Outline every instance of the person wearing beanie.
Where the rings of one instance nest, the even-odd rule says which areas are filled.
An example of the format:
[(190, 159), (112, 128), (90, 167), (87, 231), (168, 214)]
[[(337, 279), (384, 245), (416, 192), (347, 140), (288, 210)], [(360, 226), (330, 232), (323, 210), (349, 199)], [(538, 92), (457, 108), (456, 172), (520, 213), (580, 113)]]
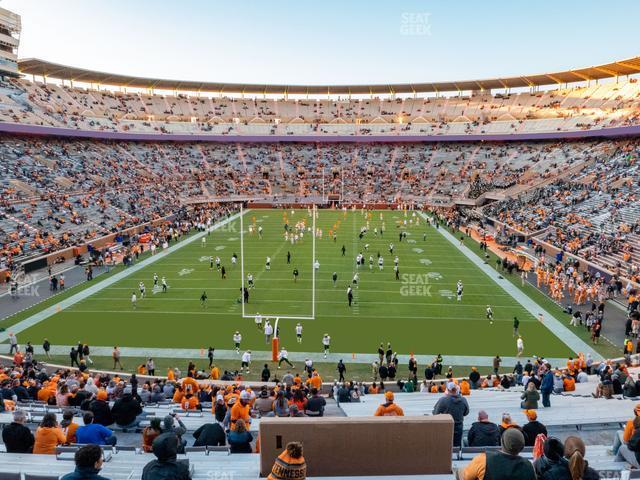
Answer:
[(498, 427), (495, 423), (489, 421), (488, 414), (483, 410), (478, 411), (478, 421), (474, 422), (469, 430), (467, 440), (468, 446), (473, 447), (500, 446), (500, 431)]
[(404, 416), (404, 413), (401, 407), (394, 403), (394, 396), (393, 392), (389, 391), (385, 391), (384, 395), (385, 397), (385, 403), (380, 405), (375, 412), (373, 416)]
[(161, 434), (153, 441), (152, 448), (153, 453), (157, 459), (146, 464), (143, 470), (141, 480), (191, 480), (188, 461), (178, 461), (177, 456), (179, 441), (175, 434), (170, 432)]
[[(186, 434), (187, 430), (184, 424), (180, 419), (178, 415), (174, 413), (175, 414), (166, 415), (163, 420), (162, 429), (163, 433), (173, 433), (177, 437), (179, 441), (178, 446), (178, 453), (184, 453), (184, 448), (188, 442), (181, 437)], [(176, 421), (178, 425), (176, 427)]]
[(306, 464), (303, 455), (303, 451), (302, 444), (297, 442), (291, 442), (286, 445), (285, 450), (278, 456), (270, 473), (267, 480), (287, 480), (291, 479), (302, 480), (306, 479)]
[(570, 474), (568, 465), (568, 461), (564, 457), (564, 446), (561, 441), (554, 437), (550, 437), (545, 440), (543, 448), (543, 455), (535, 460), (533, 464), (536, 475), (539, 480), (549, 480), (569, 478)]
[(564, 445), (564, 456), (567, 460), (571, 477), (571, 480), (599, 480), (600, 477), (597, 471), (588, 466), (588, 462), (585, 460), (586, 448), (583, 440), (575, 436), (570, 436), (566, 438)]
[(440, 398), (435, 405), (433, 411), (433, 415), (442, 414), (449, 414), (453, 418), (454, 424), (453, 446), (461, 446), (462, 441), (464, 417), (469, 414), (469, 406), (467, 400), (460, 395), (458, 386), (453, 382), (448, 382), (446, 388), (446, 395)]
[(99, 389), (95, 399), (89, 402), (88, 409), (90, 411), (94, 414), (94, 423), (102, 425), (106, 427), (114, 423), (114, 421), (108, 401), (108, 393), (103, 389)]
[(546, 426), (537, 420), (537, 414), (536, 410), (531, 410), (531, 409), (524, 412), (527, 417), (528, 421), (522, 428), (523, 433), (525, 436), (525, 446), (534, 446), (536, 437), (540, 434), (547, 436), (547, 431)]
[(519, 454), (524, 447), (524, 436), (520, 430), (514, 428), (510, 428), (504, 432), (501, 441), (501, 450), (482, 453), (473, 458), (469, 465), (462, 469), (456, 470), (456, 478), (459, 480), (483, 480), (486, 478), (493, 480), (536, 480), (535, 472), (531, 463), (526, 459), (522, 458)]

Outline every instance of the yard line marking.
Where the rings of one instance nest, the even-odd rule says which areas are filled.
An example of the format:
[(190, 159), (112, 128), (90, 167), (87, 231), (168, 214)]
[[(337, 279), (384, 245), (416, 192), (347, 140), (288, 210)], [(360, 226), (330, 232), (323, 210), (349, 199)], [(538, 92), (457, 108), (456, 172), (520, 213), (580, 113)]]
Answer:
[[(14, 333), (19, 333), (33, 326), (54, 315), (59, 311), (63, 310), (110, 286), (136, 272), (189, 245), (207, 234), (207, 230), (196, 233), (190, 237), (135, 264), (107, 278), (102, 280), (83, 290), (17, 323), (9, 329)], [(239, 214), (237, 213), (215, 224), (213, 227), (214, 231), (238, 218)], [(8, 331), (0, 332), (0, 342), (5, 342), (8, 338)]]
[[(444, 228), (438, 228), (437, 231), (456, 248), (478, 268), (482, 271), (496, 284), (512, 296), (514, 300), (524, 307), (536, 319), (539, 313), (544, 314), (544, 326), (561, 341), (575, 352), (581, 352), (585, 354), (590, 354), (595, 361), (604, 360), (600, 354), (571, 331), (564, 324), (545, 309), (539, 305), (517, 287), (508, 280), (501, 278), (500, 274), (491, 266), (485, 263), (465, 245), (460, 245), (458, 239)], [(426, 220), (427, 216), (420, 211), (420, 215)]]

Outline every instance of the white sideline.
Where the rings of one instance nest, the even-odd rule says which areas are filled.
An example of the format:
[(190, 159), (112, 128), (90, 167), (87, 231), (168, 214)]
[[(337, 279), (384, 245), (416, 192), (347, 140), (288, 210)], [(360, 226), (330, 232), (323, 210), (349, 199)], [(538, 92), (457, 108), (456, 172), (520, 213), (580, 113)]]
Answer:
[[(197, 233), (173, 246), (143, 260), (128, 268), (94, 284), (87, 288), (23, 320), (10, 327), (5, 331), (0, 333), (0, 342), (5, 342), (8, 338), (8, 333), (12, 331), (15, 335), (35, 325), (65, 309), (110, 286), (182, 248), (207, 235), (207, 230)], [(239, 212), (224, 220), (215, 224), (212, 228), (215, 230), (239, 218)]]
[[(576, 335), (549, 312), (539, 305), (523, 292), (508, 280), (504, 278), (493, 268), (489, 265), (485, 263), (465, 245), (459, 245), (459, 241), (443, 227), (436, 230), (500, 287), (505, 291), (517, 302), (536, 318), (541, 313), (544, 317), (544, 326), (550, 330), (555, 336), (568, 346), (575, 352), (581, 352), (585, 354), (590, 354), (594, 361), (600, 361), (604, 359), (600, 354)], [(420, 215), (427, 220), (429, 219), (424, 213), (420, 212)]]

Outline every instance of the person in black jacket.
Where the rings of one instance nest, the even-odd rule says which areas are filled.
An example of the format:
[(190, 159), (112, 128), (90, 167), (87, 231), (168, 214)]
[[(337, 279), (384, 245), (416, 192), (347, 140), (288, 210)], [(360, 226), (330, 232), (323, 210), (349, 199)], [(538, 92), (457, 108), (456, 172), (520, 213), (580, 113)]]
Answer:
[(31, 453), (34, 445), (34, 437), (29, 428), (25, 427), (26, 415), (23, 410), (16, 410), (13, 415), (13, 422), (7, 426), (6, 425), (2, 431), (2, 438), (6, 448), (7, 453)]
[(567, 479), (572, 478), (570, 473), (567, 459), (564, 458), (564, 446), (561, 441), (554, 437), (550, 437), (545, 440), (543, 448), (543, 456), (535, 460), (533, 464), (536, 476), (540, 480), (546, 480)]
[(534, 446), (537, 435), (542, 434), (547, 435), (547, 431), (546, 426), (537, 420), (537, 414), (536, 410), (526, 410), (525, 413), (529, 421), (522, 428), (523, 433), (525, 437), (525, 446)]
[(178, 437), (172, 432), (161, 434), (153, 441), (152, 446), (153, 452), (157, 459), (148, 463), (143, 469), (141, 480), (191, 480), (188, 461), (177, 461)]
[(195, 441), (193, 446), (224, 446), (226, 443), (226, 436), (224, 430), (219, 423), (208, 423), (199, 427), (193, 434)]
[(125, 387), (123, 396), (115, 402), (111, 410), (114, 421), (117, 425), (123, 428), (133, 428), (138, 425), (144, 416), (142, 407), (138, 399), (133, 396), (131, 387)]
[(480, 385), (481, 376), (480, 375), (476, 367), (472, 367), (472, 370), (469, 375), (469, 378), (471, 389), (477, 389)]
[(268, 382), (271, 376), (270, 369), (269, 371), (268, 364), (264, 364), (264, 367), (261, 373), (261, 380), (264, 382)]
[(498, 427), (495, 423), (489, 421), (487, 413), (483, 410), (478, 412), (478, 421), (473, 423), (468, 433), (468, 446), (475, 447), (496, 446), (500, 446), (500, 431)]
[(90, 411), (94, 414), (94, 423), (107, 427), (113, 424), (114, 422), (113, 416), (107, 400), (108, 396), (105, 390), (99, 390), (95, 399), (89, 402), (88, 409)]

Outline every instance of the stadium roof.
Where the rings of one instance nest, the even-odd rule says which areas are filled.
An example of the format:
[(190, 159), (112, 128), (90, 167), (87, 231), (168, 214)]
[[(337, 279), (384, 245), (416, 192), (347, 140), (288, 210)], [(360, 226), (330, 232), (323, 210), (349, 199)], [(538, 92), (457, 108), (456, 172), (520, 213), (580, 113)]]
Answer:
[(499, 89), (553, 85), (603, 79), (640, 73), (640, 56), (628, 59), (590, 67), (556, 72), (531, 75), (488, 79), (440, 82), (383, 84), (323, 85), (248, 84), (242, 83), (207, 82), (148, 78), (101, 72), (68, 66), (33, 58), (18, 60), (20, 73), (81, 82), (127, 87), (176, 91), (259, 94), (339, 95), (362, 94), (433, 93)]

